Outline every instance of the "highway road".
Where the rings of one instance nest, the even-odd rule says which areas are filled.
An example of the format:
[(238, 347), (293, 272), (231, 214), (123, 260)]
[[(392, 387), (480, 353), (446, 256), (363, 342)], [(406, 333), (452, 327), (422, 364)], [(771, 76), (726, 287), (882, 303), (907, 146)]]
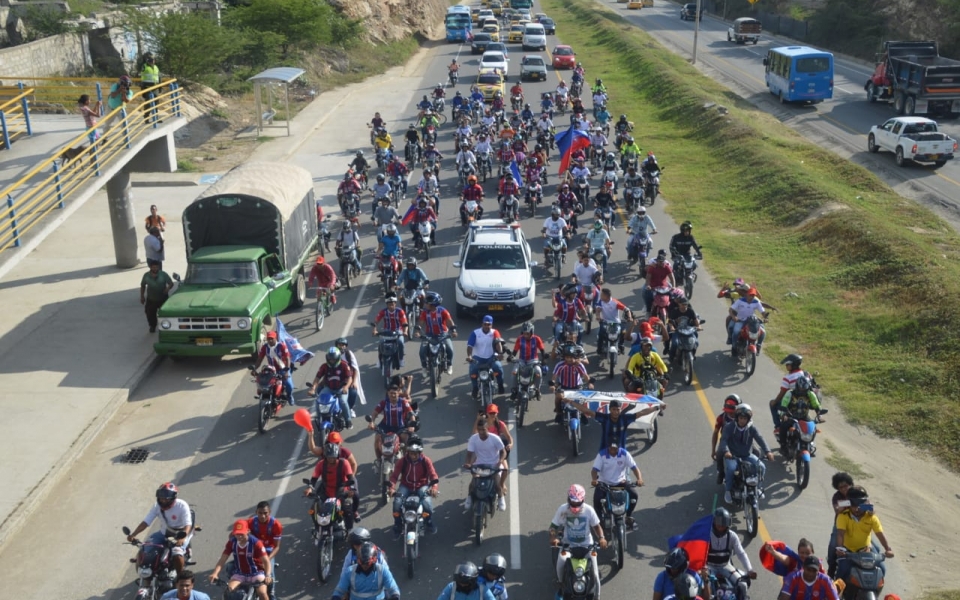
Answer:
[[(867, 168), (878, 175), (902, 195), (920, 202), (952, 223), (960, 231), (960, 163), (952, 161), (940, 169), (915, 164), (898, 168), (891, 153), (870, 154), (866, 148), (866, 135), (872, 125), (879, 124), (896, 115), (889, 103), (868, 103), (863, 87), (873, 70), (872, 65), (836, 56), (834, 98), (817, 105), (781, 105), (766, 87), (762, 60), (770, 48), (801, 44), (795, 40), (764, 34), (757, 45), (728, 42), (726, 37), (728, 24), (712, 14), (705, 14), (701, 22), (697, 47), (697, 65), (703, 71), (761, 109), (771, 114), (812, 141)], [(679, 19), (680, 3), (658, 0), (655, 5), (641, 10), (627, 10), (626, 5), (604, 0), (598, 2), (613, 9), (673, 51), (688, 58), (692, 56), (695, 23)], [(960, 121), (940, 121), (940, 127), (955, 139), (960, 139)], [(727, 15), (732, 19), (740, 15)]]
[[(134, 526), (149, 509), (155, 488), (163, 481), (176, 481), (184, 498), (196, 507), (203, 530), (194, 539), (196, 571), (205, 578), (219, 556), (232, 520), (252, 514), (257, 501), (268, 500), (285, 529), (280, 559), (278, 592), (281, 598), (329, 597), (334, 586), (318, 584), (313, 567), (316, 555), (300, 478), (308, 477), (314, 463), (304, 445), (305, 436), (286, 409), (262, 436), (256, 433), (254, 387), (245, 374), (247, 358), (164, 361), (79, 461), (59, 494), (54, 492), (0, 556), (0, 577), (12, 598), (127, 598), (135, 593), (134, 572), (128, 562), (136, 550), (122, 543), (121, 525)], [(402, 573), (400, 542), (392, 540), (390, 510), (378, 502), (372, 467), (373, 434), (360, 427), (344, 432), (347, 446), (358, 454), (362, 521), (391, 559), (405, 597), (430, 598), (438, 595), (458, 562), (499, 552), (507, 557), (510, 596), (548, 598), (554, 593), (546, 527), (572, 482), (587, 483), (599, 436), (595, 423), (585, 428), (585, 453), (573, 459), (564, 432), (553, 423), (551, 402), (534, 403), (525, 428), (516, 432), (508, 510), (494, 516), (482, 548), (472, 545), (470, 516), (461, 508), (469, 479), (459, 471), (477, 404), (469, 398), (464, 339), (478, 321), (461, 320), (454, 375), (437, 400), (429, 400), (416, 375), (415, 397), (421, 402), (422, 436), (442, 478), (435, 516), (440, 533), (423, 539), (421, 567), (412, 581)], [(726, 308), (708, 274), (715, 257), (706, 256), (692, 304), (707, 320), (696, 365), (697, 378), (693, 386), (669, 385), (658, 443), (650, 445), (634, 436), (629, 444), (646, 480), (636, 514), (640, 531), (629, 533), (627, 568), (617, 573), (610, 552), (600, 555), (604, 597), (648, 597), (667, 550), (667, 539), (712, 510), (722, 495), (709, 454), (713, 419), (727, 393), (735, 392), (756, 407), (759, 430), (771, 436), (766, 404), (778, 388), (783, 369), (764, 356), (749, 380), (730, 362), (722, 329)], [(443, 43), (427, 51), (390, 80), (355, 91), (293, 154), (290, 161), (309, 170), (328, 209), (335, 207), (335, 187), (355, 149), (368, 149), (366, 124), (377, 110), (386, 118), (396, 141), (414, 118), (416, 101), (446, 77), (445, 65), (458, 56), (464, 67), (459, 90), (466, 92), (479, 62), (465, 47)], [(368, 262), (360, 286), (339, 295), (339, 304), (320, 332), (312, 329), (312, 306), (281, 316), (290, 331), (319, 356), (295, 374), (299, 407), (311, 406), (304, 387), (335, 338), (346, 336), (357, 353), (367, 397), (374, 402), (384, 395), (376, 365), (376, 343), (367, 325), (382, 305), (382, 292)], [(769, 465), (760, 536), (795, 542), (808, 536), (822, 555), (831, 527), (829, 467), (820, 454), (813, 462), (810, 486), (801, 493), (794, 484), (792, 468), (778, 462)], [(436, 249), (422, 266), (451, 309), (458, 270), (451, 265), (464, 231), (456, 218), (456, 175), (447, 165), (441, 176), (443, 198)], [(641, 307), (638, 276), (626, 268), (624, 226), (614, 231), (615, 251), (607, 279), (614, 295), (633, 308)], [(549, 336), (551, 280), (536, 266), (537, 298), (535, 324), (540, 335)], [(650, 212), (658, 225), (657, 247), (665, 247), (676, 226), (661, 210), (666, 199), (660, 199)], [(544, 205), (535, 218), (523, 217), (522, 228), (539, 256), (539, 231), (549, 209)], [(888, 567), (888, 591), (901, 593), (913, 586), (895, 559)], [(774, 597), (780, 580), (763, 570), (751, 590), (755, 597)], [(147, 447), (152, 455), (141, 465), (118, 465), (118, 456), (133, 446)], [(555, 86), (557, 74), (550, 70), (547, 83), (524, 84), (528, 99)], [(495, 325), (508, 340), (517, 337), (520, 323), (497, 317)], [(594, 358), (591, 368), (601, 390), (620, 390), (619, 380), (601, 376)], [(441, 128), (440, 149), (452, 163), (452, 126)], [(416, 373), (418, 343), (408, 341), (405, 373)], [(520, 48), (511, 46), (510, 81), (519, 74)], [(747, 551), (756, 565), (761, 539), (747, 541)], [(373, 228), (364, 224), (364, 247), (374, 246)], [(513, 416), (504, 396), (496, 398), (504, 415)], [(591, 334), (583, 342), (588, 351), (596, 347)], [(197, 588), (219, 596), (204, 580)], [(743, 529), (742, 515), (735, 515), (734, 529)], [(485, 185), (488, 196), (495, 196), (493, 181)]]

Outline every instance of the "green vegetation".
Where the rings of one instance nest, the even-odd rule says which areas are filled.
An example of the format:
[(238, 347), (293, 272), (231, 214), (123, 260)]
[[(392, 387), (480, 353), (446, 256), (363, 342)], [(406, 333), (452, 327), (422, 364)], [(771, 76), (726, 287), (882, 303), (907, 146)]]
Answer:
[(191, 160), (185, 158), (181, 158), (177, 160), (177, 167), (178, 171), (185, 172), (199, 172), (200, 170), (199, 166)]
[[(554, 17), (564, 37), (581, 55), (589, 77), (602, 76), (611, 94), (611, 113), (627, 113), (635, 122), (640, 146), (653, 150), (668, 169), (662, 183), (668, 211), (676, 221), (691, 219), (712, 274), (724, 282), (740, 276), (756, 284), (778, 311), (768, 327), (767, 350), (776, 361), (789, 351), (801, 352), (831, 398), (838, 398), (847, 418), (883, 436), (896, 436), (927, 450), (955, 470), (960, 470), (960, 330), (960, 237), (932, 213), (897, 195), (872, 173), (817, 147), (690, 66), (686, 60), (662, 48), (650, 36), (592, 0), (543, 0), (544, 10)], [(723, 105), (729, 112), (707, 104)]]
[(960, 590), (938, 590), (940, 591), (926, 592), (921, 596), (920, 600), (960, 600)]
[(835, 445), (827, 438), (821, 438), (823, 444), (830, 452), (830, 456), (826, 458), (827, 463), (836, 470), (845, 472), (851, 475), (855, 481), (862, 482), (862, 480), (872, 478), (872, 476), (861, 468), (860, 465), (854, 462), (848, 457), (837, 449)]

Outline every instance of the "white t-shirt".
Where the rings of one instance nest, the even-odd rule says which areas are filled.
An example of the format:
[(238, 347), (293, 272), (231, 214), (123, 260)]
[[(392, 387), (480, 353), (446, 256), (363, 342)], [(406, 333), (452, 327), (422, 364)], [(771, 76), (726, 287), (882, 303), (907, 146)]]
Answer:
[(760, 301), (755, 299), (753, 302), (749, 302), (745, 299), (739, 298), (731, 305), (731, 309), (736, 312), (737, 319), (742, 321), (747, 319), (756, 312), (765, 313), (765, 311)]
[(592, 278), (598, 271), (596, 265), (592, 259), (591, 259), (590, 263), (585, 266), (580, 262), (578, 262), (574, 269), (574, 274), (580, 284), (581, 285), (592, 284), (593, 282)]
[(544, 221), (543, 227), (546, 231), (546, 235), (549, 237), (561, 237), (563, 231), (567, 226), (566, 221), (561, 217), (554, 220), (551, 216)]
[(468, 452), (473, 452), (476, 458), (475, 465), (498, 465), (500, 462), (500, 451), (506, 449), (500, 436), (488, 433), (487, 440), (481, 440), (479, 434), (474, 434), (469, 438), (467, 446)]
[(609, 323), (621, 323), (621, 311), (625, 310), (626, 306), (618, 300), (612, 298), (609, 302), (600, 301), (598, 305), (601, 313), (601, 319)]
[(621, 448), (616, 456), (610, 456), (606, 449), (600, 452), (595, 459), (592, 468), (598, 471), (598, 478), (600, 482), (610, 485), (616, 485), (626, 480), (629, 471), (637, 466), (634, 459), (630, 453)]
[(599, 525), (600, 521), (596, 511), (588, 504), (584, 503), (578, 515), (570, 512), (568, 504), (564, 503), (558, 509), (552, 521), (553, 525), (564, 528), (563, 537), (560, 543), (575, 546), (590, 546), (593, 542), (593, 538), (591, 528)]
[(192, 520), (189, 505), (184, 500), (177, 498), (169, 509), (165, 510), (161, 510), (160, 505), (155, 503), (143, 520), (149, 527), (158, 517), (163, 521), (165, 530), (169, 530), (178, 531), (192, 525)]
[(594, 229), (589, 231), (586, 236), (590, 243), (591, 250), (601, 249), (605, 249), (606, 245), (606, 241), (610, 239), (608, 232), (604, 229), (598, 230)]

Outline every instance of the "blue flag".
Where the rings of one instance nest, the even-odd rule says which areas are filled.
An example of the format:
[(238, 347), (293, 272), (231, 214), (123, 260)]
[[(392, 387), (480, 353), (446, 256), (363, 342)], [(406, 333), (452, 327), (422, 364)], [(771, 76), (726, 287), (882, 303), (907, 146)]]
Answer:
[(298, 340), (288, 333), (278, 316), (275, 317), (276, 323), (276, 329), (280, 342), (285, 344), (291, 356), (291, 360), (301, 366), (314, 357), (315, 354), (305, 349)]
[(516, 162), (516, 160), (512, 160), (510, 164), (510, 170), (519, 188), (522, 183), (521, 175), (520, 170)]
[(695, 571), (699, 571), (705, 565), (710, 543), (710, 535), (712, 527), (713, 514), (701, 518), (694, 522), (684, 534), (669, 538), (668, 542), (671, 550), (676, 547), (682, 548), (687, 552), (689, 559), (689, 568)]

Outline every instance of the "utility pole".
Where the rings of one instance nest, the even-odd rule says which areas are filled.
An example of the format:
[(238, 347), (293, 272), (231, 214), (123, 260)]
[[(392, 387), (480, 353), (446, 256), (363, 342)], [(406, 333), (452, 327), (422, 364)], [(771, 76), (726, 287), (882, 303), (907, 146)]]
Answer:
[(697, 57), (698, 38), (701, 14), (701, 0), (697, 0), (696, 4), (695, 25), (693, 48), (692, 57), (692, 64), (696, 65)]

